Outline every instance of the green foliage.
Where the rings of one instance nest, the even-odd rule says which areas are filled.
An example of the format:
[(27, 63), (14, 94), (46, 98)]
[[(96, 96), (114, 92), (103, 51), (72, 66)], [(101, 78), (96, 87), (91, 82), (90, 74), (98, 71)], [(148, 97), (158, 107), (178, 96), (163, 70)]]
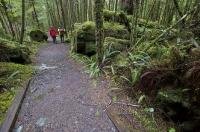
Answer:
[(26, 66), (18, 64), (8, 63), (4, 63), (0, 62), (0, 123), (2, 122), (8, 109), (11, 104), (13, 100), (15, 95), (19, 89), (23, 87), (23, 83), (32, 76), (33, 71), (32, 67), (28, 66)]
[(103, 13), (105, 22), (106, 21), (113, 21), (116, 17), (116, 16), (118, 13), (117, 14), (113, 11), (108, 10), (104, 10)]
[(98, 77), (100, 75), (101, 71), (98, 66), (96, 60), (95, 56), (90, 58), (80, 54), (71, 53), (73, 54), (71, 54), (72, 58), (73, 58), (78, 61), (79, 61), (84, 64), (85, 64), (86, 70), (86, 74), (87, 72), (90, 76), (91, 77)]
[(3, 30), (3, 28), (2, 30), (0, 26), (0, 38), (2, 38), (6, 39), (11, 40), (11, 36), (9, 34), (5, 34)]
[(87, 32), (88, 31), (94, 30), (95, 28), (95, 23), (91, 21), (86, 21), (88, 22), (84, 22), (82, 25), (82, 30)]
[(141, 109), (140, 111), (138, 110), (133, 110), (133, 112), (132, 112), (134, 117), (142, 124), (143, 127), (144, 125), (145, 130), (151, 132), (166, 131), (162, 129), (166, 129), (165, 128), (164, 124), (161, 124), (160, 122), (159, 127), (154, 118), (154, 113), (147, 112), (149, 111), (149, 108), (145, 108), (147, 109)]
[(123, 51), (129, 48), (130, 46), (130, 41), (128, 40), (122, 39), (118, 39), (111, 37), (106, 37), (104, 41), (104, 49), (109, 49), (107, 48), (111, 47), (111, 50), (114, 51)]
[(0, 57), (0, 61), (8, 61), (25, 64), (27, 63), (31, 63), (31, 59), (36, 52), (39, 44), (37, 43), (24, 42), (24, 44), (20, 44), (14, 41), (12, 41), (5, 39), (0, 38), (0, 53), (1, 51)]
[[(80, 25), (81, 24), (76, 24), (75, 28), (73, 32), (72, 37), (77, 37), (79, 39), (87, 41), (95, 41), (95, 23), (90, 21), (87, 21)], [(124, 39), (122, 38), (127, 38), (128, 40), (128, 35), (126, 34), (129, 34), (127, 30), (124, 28), (126, 27), (117, 23), (113, 23), (105, 22), (104, 25), (104, 29), (105, 37), (113, 37), (120, 38)], [(124, 34), (123, 36), (120, 34)]]
[[(85, 47), (85, 51), (84, 52), (85, 54), (96, 51), (95, 38), (95, 23), (90, 21), (88, 21), (81, 24), (76, 24), (75, 27), (74, 31), (70, 35), (71, 39), (72, 51), (80, 51), (77, 49), (81, 49), (84, 50), (83, 47)], [(127, 40), (122, 40), (125, 39), (129, 39), (129, 34), (127, 30), (124, 28), (126, 27), (117, 23), (113, 23), (105, 22), (104, 25), (104, 37), (109, 37), (111, 38), (107, 38), (105, 43), (106, 47), (109, 47), (109, 41), (114, 41), (112, 42), (113, 51), (114, 50), (118, 50), (118, 49), (117, 45), (121, 45), (121, 51), (130, 45), (130, 42)], [(111, 37), (115, 37), (117, 39), (115, 39)], [(117, 43), (115, 44), (113, 44), (113, 43)], [(123, 34), (125, 35), (120, 35)], [(123, 46), (124, 44), (124, 48)]]

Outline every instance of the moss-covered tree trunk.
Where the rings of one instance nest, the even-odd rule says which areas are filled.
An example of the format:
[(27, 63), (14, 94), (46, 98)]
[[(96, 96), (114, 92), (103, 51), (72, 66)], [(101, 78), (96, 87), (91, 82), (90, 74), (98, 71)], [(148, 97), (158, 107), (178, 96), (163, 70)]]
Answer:
[(66, 30), (66, 35), (67, 37), (67, 32), (68, 28), (67, 28), (65, 16), (66, 16), (63, 6), (63, 2), (64, 1), (60, 0), (60, 4), (62, 16), (63, 23), (64, 27)]
[(35, 0), (32, 0), (32, 4), (34, 16), (34, 20), (36, 21), (38, 28), (39, 29), (40, 29), (40, 25), (37, 12), (36, 11), (35, 4)]
[(96, 38), (97, 54), (98, 65), (100, 68), (103, 56), (103, 42), (104, 38), (103, 23), (103, 12), (104, 4), (104, 0), (95, 0), (95, 15), (96, 31)]

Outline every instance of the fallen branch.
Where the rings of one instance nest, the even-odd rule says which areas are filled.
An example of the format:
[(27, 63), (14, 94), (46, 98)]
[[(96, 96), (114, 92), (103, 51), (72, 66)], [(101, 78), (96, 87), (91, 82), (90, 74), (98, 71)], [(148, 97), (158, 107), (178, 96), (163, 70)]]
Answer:
[(184, 15), (175, 23), (168, 28), (163, 31), (163, 33), (153, 40), (145, 50), (147, 51), (150, 47), (158, 41), (161, 39), (159, 38), (161, 38), (166, 34), (172, 29), (185, 19), (187, 17), (197, 8), (197, 6), (193, 8), (194, 9), (188, 12)]
[(188, 13), (186, 14), (181, 18), (174, 24), (169, 27), (170, 28), (165, 29), (161, 35), (159, 35), (156, 39), (155, 38), (151, 44), (154, 44), (155, 43), (167, 33), (172, 29), (183, 20), (191, 13)]
[(120, 102), (114, 102), (112, 103), (117, 104), (124, 105), (134, 107), (140, 107), (140, 105), (136, 105), (128, 103)]
[(197, 42), (194, 38), (191, 38), (191, 41), (193, 45), (197, 48), (200, 48), (199, 44)]

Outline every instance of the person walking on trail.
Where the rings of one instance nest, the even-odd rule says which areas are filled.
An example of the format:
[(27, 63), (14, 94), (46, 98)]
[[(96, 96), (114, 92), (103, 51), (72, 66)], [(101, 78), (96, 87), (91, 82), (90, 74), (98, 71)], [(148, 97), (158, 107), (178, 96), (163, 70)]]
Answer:
[(64, 28), (60, 28), (59, 26), (58, 31), (60, 36), (61, 42), (62, 43), (64, 43), (64, 39), (65, 29)]
[(55, 27), (52, 26), (49, 31), (50, 33), (51, 38), (52, 37), (54, 45), (56, 42), (56, 38), (58, 34), (58, 33)]

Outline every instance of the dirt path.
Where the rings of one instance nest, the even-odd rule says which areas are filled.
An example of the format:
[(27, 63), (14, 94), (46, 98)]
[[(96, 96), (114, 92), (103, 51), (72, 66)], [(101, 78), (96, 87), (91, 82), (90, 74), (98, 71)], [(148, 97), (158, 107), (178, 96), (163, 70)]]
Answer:
[(105, 105), (109, 103), (109, 99), (106, 95), (107, 91), (106, 88), (108, 83), (102, 79), (96, 81), (89, 78), (89, 77), (84, 71), (83, 67), (75, 62), (69, 58), (69, 47), (63, 44), (48, 44), (39, 51), (37, 59), (37, 66), (40, 66), (40, 71), (34, 78), (31, 83), (24, 101), (15, 126), (15, 131), (36, 132), (113, 132), (117, 131), (105, 112), (104, 111)]

